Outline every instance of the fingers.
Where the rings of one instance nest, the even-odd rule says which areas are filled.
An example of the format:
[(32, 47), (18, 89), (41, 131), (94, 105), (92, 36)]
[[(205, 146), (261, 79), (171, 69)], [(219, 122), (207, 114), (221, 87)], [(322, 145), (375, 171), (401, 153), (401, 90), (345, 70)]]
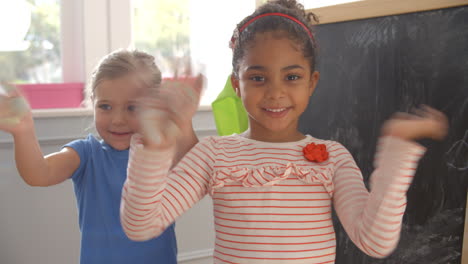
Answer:
[(17, 90), (10, 90), (0, 93), (0, 97), (3, 98), (9, 98), (20, 97), (22, 96), (20, 92)]
[(142, 123), (142, 132), (146, 142), (152, 145), (157, 146), (160, 148), (166, 145), (171, 146), (176, 135), (180, 134), (176, 125), (166, 118), (167, 112), (157, 109), (147, 109), (141, 113), (140, 119)]
[(420, 120), (425, 118), (429, 118), (437, 112), (439, 114), (440, 112), (426, 105), (423, 105), (419, 107), (413, 107), (409, 113), (405, 112), (398, 112), (392, 115), (392, 118), (396, 119), (405, 120)]
[(441, 112), (429, 106), (425, 105), (421, 105), (420, 107), (416, 107), (411, 110), (411, 113), (398, 113), (393, 116), (396, 118), (408, 120), (434, 120), (440, 122), (445, 122), (447, 121), (447, 117)]
[(413, 120), (418, 119), (418, 117), (412, 114), (403, 112), (397, 112), (391, 116), (392, 119), (405, 120)]
[(29, 106), (24, 98), (16, 91), (10, 91), (10, 94), (6, 95), (0, 95), (0, 118), (3, 118), (12, 116), (16, 115), (21, 116), (26, 112), (29, 110)]
[(167, 81), (163, 82), (160, 87), (149, 92), (145, 96), (139, 100), (137, 110), (140, 117), (142, 132), (147, 141), (160, 148), (175, 140), (176, 136), (191, 124), (192, 118), (198, 108), (201, 92), (203, 87), (204, 77), (200, 73), (195, 79), (183, 79)]
[(443, 139), (446, 135), (448, 131), (448, 119), (443, 113), (424, 104), (423, 106), (412, 109), (411, 113), (397, 113), (393, 115), (391, 119), (386, 122), (383, 127), (382, 132), (385, 135), (390, 135), (400, 137), (404, 139), (412, 140), (425, 138), (429, 138), (437, 140)]
[(427, 114), (428, 117), (438, 121), (448, 123), (448, 121), (446, 115), (440, 111), (437, 110), (428, 106), (424, 106), (424, 109)]
[(9, 101), (9, 98), (4, 96), (0, 96), (0, 119), (9, 118), (10, 118), (14, 116), (14, 113), (12, 109), (11, 104)]
[(203, 86), (203, 77), (199, 76), (193, 81), (191, 80), (186, 82), (178, 81), (168, 82), (164, 83), (155, 95), (155, 97), (158, 97), (164, 100), (164, 102), (170, 106), (173, 111), (178, 111), (183, 110), (189, 114), (194, 114), (198, 107), (200, 100), (201, 91)]
[(167, 81), (163, 82), (159, 91), (169, 90), (173, 90), (178, 91), (187, 89), (188, 91), (189, 89), (193, 90), (193, 94), (200, 95), (203, 88), (204, 80), (204, 76), (200, 73), (195, 79), (187, 78), (182, 78), (177, 80), (171, 81)]
[(205, 80), (205, 79), (204, 75), (200, 73), (197, 77), (195, 81), (194, 87), (196, 91), (197, 91), (200, 95), (204, 86)]
[(416, 109), (416, 114), (420, 116), (422, 121), (427, 129), (428, 134), (426, 135), (430, 138), (434, 139), (439, 140), (443, 139), (446, 135), (448, 131), (448, 120), (445, 114), (431, 107), (423, 104), (420, 108)]

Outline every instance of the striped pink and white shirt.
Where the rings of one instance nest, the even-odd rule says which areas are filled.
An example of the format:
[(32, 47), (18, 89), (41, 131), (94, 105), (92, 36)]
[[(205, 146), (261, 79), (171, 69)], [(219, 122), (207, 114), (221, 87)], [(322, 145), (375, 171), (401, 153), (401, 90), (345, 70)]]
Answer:
[[(161, 152), (152, 152), (144, 149), (138, 136), (132, 139), (127, 179), (122, 196), (121, 221), (128, 238), (135, 240), (146, 240), (159, 235), (162, 231), (207, 194), (212, 195), (216, 233), (213, 263), (334, 263), (336, 247), (335, 233), (332, 222), (332, 205), (351, 240), (366, 254), (376, 257), (385, 257), (393, 251), (398, 243), (403, 216), (406, 206), (406, 192), (410, 185), (418, 163), (425, 150), (418, 144), (396, 138), (386, 137), (380, 139), (375, 160), (375, 170), (371, 177), (371, 193), (366, 189), (361, 172), (347, 149), (337, 142), (317, 139), (307, 135), (305, 139), (296, 142), (280, 143), (259, 142), (236, 135), (220, 137), (205, 137), (169, 172), (174, 149)], [(308, 143), (325, 144), (330, 158), (320, 164), (305, 159), (302, 150)]]

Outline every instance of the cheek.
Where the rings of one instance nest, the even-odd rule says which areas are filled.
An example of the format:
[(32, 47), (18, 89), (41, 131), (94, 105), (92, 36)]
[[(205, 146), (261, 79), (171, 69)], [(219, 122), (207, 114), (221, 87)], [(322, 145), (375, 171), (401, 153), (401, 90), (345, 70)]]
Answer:
[(102, 128), (107, 126), (110, 121), (109, 122), (109, 117), (105, 115), (97, 113), (95, 113), (94, 119), (95, 125), (97, 129)]
[(310, 96), (307, 96), (309, 95), (305, 93), (299, 96), (295, 96), (297, 97), (295, 99), (296, 105), (301, 112), (304, 112), (306, 109), (309, 103)]
[(128, 121), (129, 125), (132, 129), (132, 130), (137, 131), (139, 130), (141, 126), (140, 127), (140, 122), (138, 116), (135, 114), (130, 117), (129, 117)]
[(96, 127), (100, 126), (101, 123), (102, 125), (102, 117), (96, 114), (95, 114), (94, 118), (94, 122)]
[(96, 131), (98, 134), (102, 134), (103, 132), (107, 130), (104, 125), (96, 120), (95, 121), (94, 127)]
[(242, 92), (242, 98), (244, 102), (251, 104), (255, 104), (262, 100), (264, 96), (263, 95), (263, 91), (260, 89), (244, 89)]
[(242, 90), (241, 96), (241, 100), (244, 105), (245, 106), (249, 105), (253, 100), (251, 95), (248, 94), (250, 93), (243, 91)]
[(105, 116), (103, 114), (96, 112), (94, 114), (94, 122), (96, 123), (100, 123), (104, 122)]

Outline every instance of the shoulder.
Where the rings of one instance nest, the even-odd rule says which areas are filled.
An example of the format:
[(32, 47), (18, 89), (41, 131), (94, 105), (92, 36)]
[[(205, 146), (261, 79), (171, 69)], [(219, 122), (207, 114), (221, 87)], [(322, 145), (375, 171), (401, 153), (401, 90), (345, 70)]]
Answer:
[(77, 139), (70, 142), (65, 145), (71, 145), (88, 144), (100, 144), (99, 140), (93, 135), (92, 134), (88, 134), (85, 138)]
[(94, 135), (90, 134), (86, 137), (86, 138), (74, 140), (64, 145), (63, 147), (67, 147), (72, 149), (79, 153), (81, 157), (84, 154), (91, 152), (92, 150), (97, 148), (101, 148), (102, 144), (101, 143)]

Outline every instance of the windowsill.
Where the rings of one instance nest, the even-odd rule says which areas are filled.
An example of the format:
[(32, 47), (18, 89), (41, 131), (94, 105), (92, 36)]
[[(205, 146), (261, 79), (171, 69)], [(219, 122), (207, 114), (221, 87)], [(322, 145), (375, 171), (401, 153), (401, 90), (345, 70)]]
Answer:
[(65, 117), (84, 116), (90, 116), (94, 115), (92, 109), (88, 108), (52, 108), (50, 109), (33, 109), (32, 112), (34, 118), (39, 118), (60, 117)]
[[(40, 118), (61, 117), (65, 117), (88, 116), (92, 116), (94, 111), (90, 108), (56, 108), (54, 109), (33, 109), (32, 112), (34, 118)], [(211, 106), (209, 105), (201, 105), (198, 109), (199, 112), (207, 112), (212, 110)]]

